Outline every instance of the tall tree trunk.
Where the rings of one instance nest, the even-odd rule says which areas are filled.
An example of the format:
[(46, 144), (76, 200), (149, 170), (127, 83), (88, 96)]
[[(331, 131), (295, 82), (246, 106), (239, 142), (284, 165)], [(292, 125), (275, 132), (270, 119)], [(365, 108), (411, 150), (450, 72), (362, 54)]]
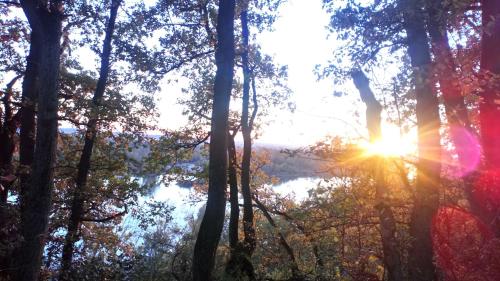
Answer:
[(241, 176), (241, 184), (243, 200), (243, 218), (244, 240), (244, 248), (248, 256), (251, 257), (255, 249), (256, 244), (255, 237), (255, 231), (253, 217), (252, 195), (250, 185), (250, 169), (252, 146), (251, 134), (252, 130), (249, 119), (250, 84), (251, 77), (251, 73), (249, 65), (249, 34), (247, 8), (241, 12), (240, 18), (242, 29), (242, 39), (243, 51), (242, 56), (243, 78), (242, 114), (241, 121), (243, 140), (243, 150)]
[[(251, 71), (249, 65), (249, 39), (248, 16), (247, 12), (248, 6), (247, 2), (240, 15), (242, 31), (242, 44), (243, 50), (242, 54), (243, 82), (242, 107), (241, 123), (243, 139), (243, 151), (241, 169), (241, 186), (243, 201), (243, 223), (244, 239), (243, 243), (239, 243), (238, 239), (235, 243), (231, 242), (231, 238), (237, 238), (237, 233), (232, 235), (232, 230), (237, 232), (237, 221), (234, 225), (233, 214), (233, 201), (231, 201), (230, 240), (230, 244), (233, 245), (231, 255), (226, 267), (226, 272), (232, 280), (255, 280), (255, 275), (253, 266), (251, 262), (251, 257), (255, 249), (256, 245), (252, 198), (252, 194), (250, 186), (250, 170), (252, 147), (251, 133), (253, 124), (257, 111), (256, 93), (254, 80), (251, 79)], [(252, 80), (253, 92), (254, 110), (251, 117), (249, 117), (250, 89), (250, 84)], [(232, 139), (234, 146), (234, 135)], [(239, 199), (235, 198), (237, 204)], [(230, 162), (232, 159), (230, 152)], [(231, 167), (229, 170), (231, 175)]]
[[(379, 216), (382, 242), (384, 256), (383, 260), (388, 270), (388, 281), (395, 281), (404, 280), (401, 261), (401, 256), (396, 238), (396, 224), (393, 212), (387, 201), (390, 196), (388, 192), (384, 175), (384, 169), (385, 165), (383, 157), (378, 156), (374, 156), (372, 160), (375, 185), (376, 208)], [(375, 97), (369, 85), (369, 80), (361, 70), (357, 70), (352, 73), (353, 80), (360, 94), (362, 100), (366, 105), (366, 119), (367, 127), (369, 132), (370, 142), (375, 142), (382, 137), (381, 126), (381, 117), (382, 107)]]
[(31, 172), (28, 183), (21, 192), (21, 232), (23, 239), (15, 262), (16, 266), (16, 280), (34, 281), (38, 279), (42, 256), (48, 224), (48, 218), (51, 205), (53, 182), (53, 168), (55, 163), (58, 121), (57, 117), (58, 109), (58, 96), (60, 57), (60, 41), (62, 33), (63, 7), (62, 1), (52, 1), (48, 7), (41, 5), (36, 1), (22, 0), (21, 5), (28, 19), (36, 45), (29, 48), (37, 48), (39, 57), (36, 71), (38, 80), (37, 86), (38, 98), (35, 148)]
[(407, 36), (408, 51), (413, 69), (413, 76), (417, 101), (416, 110), (418, 133), (418, 169), (416, 181), (415, 201), (411, 217), (410, 234), (413, 239), (410, 248), (409, 257), (410, 279), (417, 281), (429, 281), (435, 279), (435, 266), (433, 262), (432, 244), (430, 231), (433, 217), (439, 205), (439, 192), (441, 166), (440, 161), (441, 155), (439, 127), (440, 129), (440, 121), (437, 96), (433, 81), (431, 69), (431, 60), (429, 42), (426, 32), (421, 0), (399, 0), (403, 11), (404, 26)]
[(20, 165), (19, 170), (21, 197), (23, 197), (23, 193), (29, 188), (29, 180), (31, 172), (31, 167), (33, 160), (35, 145), (36, 126), (35, 117), (35, 108), (39, 92), (39, 72), (38, 68), (41, 58), (41, 44), (42, 44), (40, 36), (37, 32), (32, 31), (30, 37), (30, 47), (22, 88), (22, 104), (20, 118), (20, 140), (19, 149)]
[(216, 252), (224, 222), (226, 198), (227, 174), (227, 137), (229, 106), (232, 87), (235, 52), (234, 45), (234, 26), (235, 0), (220, 0), (217, 21), (217, 37), (216, 60), (217, 70), (214, 85), (214, 97), (212, 110), (211, 137), (209, 151), (209, 183), (207, 204), (198, 234), (194, 249), (193, 262), (193, 281), (212, 280), (211, 274), (215, 263)]
[(75, 180), (76, 187), (74, 191), (70, 214), (62, 254), (61, 265), (60, 280), (71, 280), (70, 272), (74, 249), (74, 245), (78, 238), (79, 229), (84, 210), (84, 202), (88, 199), (87, 182), (91, 164), (91, 157), (97, 133), (97, 127), (102, 99), (104, 95), (110, 68), (110, 61), (112, 46), (112, 41), (118, 9), (122, 0), (113, 0), (110, 9), (110, 15), (103, 44), (101, 59), (100, 74), (94, 94), (92, 102), (92, 106), (84, 138), (84, 145), (78, 166), (76, 181)]

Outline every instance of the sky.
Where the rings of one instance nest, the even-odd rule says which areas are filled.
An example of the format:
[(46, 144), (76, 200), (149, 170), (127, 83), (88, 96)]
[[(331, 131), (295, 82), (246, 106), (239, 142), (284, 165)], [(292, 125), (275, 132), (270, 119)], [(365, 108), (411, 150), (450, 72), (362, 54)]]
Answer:
[[(266, 31), (257, 35), (256, 42), (260, 44), (263, 52), (273, 56), (277, 65), (288, 65), (288, 86), (292, 91), (291, 100), (296, 104), (296, 109), (293, 113), (288, 110), (272, 110), (273, 114), (268, 119), (259, 138), (256, 143), (292, 146), (306, 146), (322, 139), (326, 136), (337, 136), (357, 137), (361, 134), (367, 135), (364, 129), (364, 107), (351, 81), (346, 81), (344, 85), (334, 85), (333, 80), (329, 79), (318, 80), (314, 72), (315, 66), (319, 64), (324, 65), (333, 57), (333, 53), (337, 44), (335, 39), (326, 28), (329, 22), (329, 16), (322, 8), (322, 0), (286, 0), (279, 8), (279, 16), (271, 31)], [(162, 83), (162, 91), (158, 94), (160, 115), (159, 122), (159, 127), (172, 129), (179, 128), (187, 122), (187, 118), (182, 115), (183, 108), (178, 103), (178, 99), (182, 97), (182, 88), (187, 86), (187, 82), (181, 78), (177, 83), (168, 83), (166, 78)], [(95, 69), (98, 65), (98, 59), (92, 51), (81, 48), (75, 51), (81, 57), (96, 58), (83, 61), (84, 66), (89, 69)], [(346, 96), (336, 97), (332, 94), (336, 91), (340, 91), (350, 93)]]
[[(272, 30), (257, 35), (257, 41), (261, 46), (264, 53), (274, 56), (275, 62), (281, 65), (287, 65), (289, 78), (288, 85), (292, 92), (291, 99), (296, 103), (296, 109), (293, 114), (287, 110), (273, 110), (274, 114), (269, 118), (269, 125), (265, 126), (261, 136), (256, 142), (281, 145), (296, 146), (302, 146), (312, 144), (328, 135), (355, 136), (356, 132), (355, 127), (359, 130), (359, 125), (354, 117), (354, 111), (364, 108), (356, 94), (336, 98), (333, 93), (340, 88), (349, 91), (354, 89), (349, 80), (345, 85), (334, 85), (331, 79), (318, 80), (313, 70), (317, 64), (325, 64), (331, 56), (336, 44), (334, 36), (327, 40), (329, 34), (326, 28), (330, 18), (322, 8), (322, 0), (289, 0), (280, 6), (278, 19), (275, 23)], [(169, 110), (161, 110), (160, 126), (170, 128), (178, 126), (185, 122), (185, 118), (181, 116), (182, 108), (176, 105), (176, 101), (181, 95), (181, 85), (167, 85), (160, 97), (160, 107)]]

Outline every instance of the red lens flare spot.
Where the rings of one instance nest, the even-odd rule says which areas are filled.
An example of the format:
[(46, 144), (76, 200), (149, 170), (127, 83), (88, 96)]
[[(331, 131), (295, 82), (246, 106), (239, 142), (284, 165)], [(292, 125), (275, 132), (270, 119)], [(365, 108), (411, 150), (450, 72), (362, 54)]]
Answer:
[(433, 246), (438, 266), (444, 273), (447, 281), (455, 281), (500, 280), (500, 261), (497, 254), (500, 247), (500, 241), (494, 237), (492, 231), (475, 217), (464, 210), (452, 207), (440, 208), (433, 220), (432, 230), (432, 236)]
[(474, 191), (473, 195), (475, 199), (481, 206), (483, 208), (492, 214), (496, 214), (500, 208), (500, 169), (495, 170), (483, 171), (478, 177), (474, 185)]

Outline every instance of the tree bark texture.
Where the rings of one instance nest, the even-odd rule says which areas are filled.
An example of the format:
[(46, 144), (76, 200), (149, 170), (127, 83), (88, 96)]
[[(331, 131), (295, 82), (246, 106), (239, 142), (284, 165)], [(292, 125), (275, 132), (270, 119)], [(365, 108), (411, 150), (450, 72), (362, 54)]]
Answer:
[[(388, 281), (397, 281), (404, 280), (401, 261), (401, 256), (396, 238), (396, 224), (393, 212), (390, 206), (387, 202), (388, 195), (387, 184), (384, 175), (384, 168), (385, 164), (383, 158), (379, 156), (373, 156), (372, 160), (375, 185), (376, 208), (378, 212), (383, 250), (384, 258), (383, 256), (384, 263), (388, 271)], [(352, 74), (353, 81), (360, 94), (362, 100), (366, 106), (366, 116), (367, 128), (369, 132), (369, 137), (371, 142), (375, 142), (382, 137), (381, 124), (381, 118), (382, 106), (376, 99), (369, 85), (369, 81), (365, 74), (360, 70), (356, 70)]]
[(55, 159), (58, 121), (57, 117), (58, 109), (58, 96), (60, 57), (60, 42), (62, 33), (63, 7), (62, 1), (52, 1), (48, 7), (41, 6), (37, 1), (23, 0), (20, 2), (32, 29), (33, 40), (30, 48), (34, 48), (39, 60), (32, 60), (36, 68), (35, 84), (34, 88), (38, 95), (38, 103), (36, 117), (36, 135), (33, 161), (28, 181), (21, 192), (21, 232), (23, 239), (15, 261), (16, 275), (16, 280), (23, 281), (34, 281), (38, 279), (39, 272), (48, 224), (48, 219), (51, 203), (53, 184), (53, 170)]
[(420, 281), (426, 281), (435, 280), (435, 266), (433, 262), (433, 256), (431, 232), (432, 219), (437, 210), (439, 202), (439, 189), (441, 164), (440, 135), (439, 131), (440, 121), (437, 95), (432, 76), (430, 50), (422, 8), (423, 8), (421, 0), (401, 0), (400, 2), (403, 13), (404, 26), (407, 36), (407, 42), (408, 52), (413, 70), (413, 76), (417, 103), (416, 110), (418, 133), (418, 158), (415, 197), (410, 226), (410, 234), (413, 239), (409, 253), (409, 272), (411, 280)]
[(239, 238), (238, 234), (239, 224), (239, 212), (238, 191), (237, 172), (237, 168), (236, 149), (234, 139), (235, 136), (228, 133), (228, 156), (229, 160), (228, 171), (228, 180), (230, 188), (230, 210), (229, 233), (229, 241), (230, 247), (232, 251), (236, 251), (238, 246)]
[(235, 0), (220, 0), (217, 21), (217, 33), (216, 62), (217, 68), (214, 85), (214, 94), (212, 112), (211, 135), (209, 151), (209, 181), (207, 205), (200, 227), (194, 249), (193, 262), (193, 281), (212, 280), (211, 274), (215, 263), (216, 252), (224, 222), (227, 180), (227, 137), (229, 106), (232, 87), (235, 52), (234, 43), (234, 26)]
[(252, 147), (251, 133), (252, 129), (249, 119), (250, 87), (251, 73), (249, 63), (249, 32), (247, 15), (247, 11), (245, 10), (241, 12), (240, 18), (242, 29), (242, 37), (243, 51), (242, 55), (243, 77), (242, 115), (241, 117), (241, 121), (243, 140), (243, 150), (241, 176), (241, 185), (243, 201), (243, 219), (244, 241), (244, 248), (247, 255), (251, 257), (256, 247), (254, 222), (253, 215), (252, 197), (250, 185), (250, 170)]
[[(29, 180), (31, 172), (31, 166), (33, 161), (35, 142), (35, 107), (39, 89), (38, 67), (40, 63), (41, 51), (41, 40), (40, 35), (36, 32), (32, 31), (30, 35), (30, 49), (27, 59), (27, 63), (24, 75), (22, 87), (20, 115), (20, 128), (19, 153), (20, 161), (18, 173), (20, 185), (20, 198), (24, 197), (24, 193), (29, 189)], [(13, 261), (10, 257), (6, 257), (11, 261), (0, 266), (9, 268), (2, 272), (0, 276), (7, 278), (15, 273), (16, 259)]]

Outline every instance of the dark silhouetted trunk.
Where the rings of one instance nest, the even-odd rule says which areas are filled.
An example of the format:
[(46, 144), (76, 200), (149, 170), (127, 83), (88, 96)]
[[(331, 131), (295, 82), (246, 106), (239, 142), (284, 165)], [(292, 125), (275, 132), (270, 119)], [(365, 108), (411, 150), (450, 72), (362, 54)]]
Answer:
[(241, 173), (241, 185), (243, 200), (243, 219), (244, 241), (244, 248), (248, 256), (252, 256), (255, 249), (256, 242), (255, 239), (255, 231), (253, 217), (253, 213), (252, 198), (250, 184), (250, 169), (252, 146), (251, 134), (252, 130), (251, 123), (249, 119), (250, 83), (251, 75), (249, 64), (249, 33), (247, 15), (247, 11), (245, 10), (241, 12), (240, 18), (242, 27), (242, 37), (243, 51), (242, 56), (243, 78), (242, 114), (241, 121), (243, 140), (243, 149)]
[[(226, 272), (232, 280), (255, 280), (255, 275), (253, 266), (251, 262), (251, 257), (255, 249), (256, 244), (255, 237), (255, 231), (253, 215), (252, 194), (250, 186), (250, 167), (252, 147), (251, 141), (251, 134), (253, 121), (256, 113), (256, 107), (254, 107), (254, 112), (249, 119), (249, 109), (250, 91), (251, 73), (249, 65), (249, 32), (246, 6), (240, 15), (242, 31), (242, 43), (243, 51), (241, 55), (242, 59), (243, 77), (242, 111), (241, 122), (243, 141), (243, 149), (241, 169), (241, 189), (243, 200), (243, 223), (244, 241), (240, 244), (238, 240), (234, 243), (231, 243), (231, 235), (237, 239), (237, 233), (231, 233), (231, 231), (238, 231), (238, 225), (233, 222), (233, 201), (231, 201), (230, 240), (230, 245), (233, 245), (231, 255), (226, 267)], [(254, 102), (256, 105), (256, 99), (254, 96)], [(232, 139), (234, 146), (234, 135)], [(229, 170), (231, 177), (231, 167)], [(236, 198), (234, 203), (238, 203)]]
[(432, 219), (438, 207), (439, 199), (440, 172), (441, 168), (440, 160), (441, 156), (440, 139), (440, 121), (437, 96), (431, 69), (431, 60), (429, 42), (426, 31), (421, 0), (401, 0), (400, 2), (403, 12), (404, 27), (407, 35), (407, 45), (412, 67), (416, 98), (416, 111), (418, 131), (418, 156), (416, 188), (410, 226), (410, 234), (412, 238), (409, 254), (409, 271), (411, 280), (420, 281), (430, 281), (435, 279), (435, 266), (433, 262), (433, 256), (431, 236), (431, 229)]
[(220, 0), (217, 21), (217, 37), (216, 60), (217, 71), (215, 76), (213, 105), (212, 109), (209, 160), (209, 181), (207, 205), (200, 227), (194, 249), (193, 262), (193, 281), (212, 280), (211, 274), (214, 267), (216, 252), (224, 222), (226, 199), (227, 175), (227, 137), (229, 106), (232, 87), (234, 60), (235, 56), (234, 41), (234, 26), (235, 0)]
[(121, 0), (113, 0), (111, 4), (110, 13), (102, 50), (101, 59), (100, 74), (94, 94), (89, 119), (84, 137), (84, 145), (78, 166), (77, 176), (75, 182), (75, 188), (72, 201), (70, 215), (62, 253), (61, 265), (60, 280), (71, 280), (70, 272), (74, 249), (74, 245), (78, 238), (79, 229), (84, 210), (84, 204), (87, 199), (87, 183), (88, 175), (90, 170), (92, 153), (97, 133), (97, 129), (99, 113), (107, 82), (110, 66), (110, 59), (112, 47), (112, 41), (117, 13)]
[[(36, 1), (25, 0), (20, 2), (32, 29), (33, 43), (29, 48), (36, 48), (38, 59), (32, 61), (37, 69), (35, 78), (35, 92), (38, 92), (38, 98), (35, 147), (29, 180), (21, 192), (21, 232), (23, 239), (15, 261), (16, 275), (16, 280), (23, 281), (34, 281), (38, 279), (48, 222), (53, 186), (53, 168), (55, 163), (58, 121), (57, 117), (58, 109), (58, 92), (60, 60), (60, 41), (62, 33), (63, 7), (62, 1), (52, 1), (48, 7), (41, 5)], [(26, 78), (31, 79), (30, 75), (26, 74)], [(25, 166), (21, 168), (29, 168)]]
[(22, 105), (20, 117), (20, 140), (19, 149), (20, 163), (19, 172), (21, 191), (21, 196), (28, 188), (31, 171), (31, 167), (33, 160), (35, 145), (35, 108), (38, 97), (39, 89), (39, 82), (38, 65), (40, 64), (42, 37), (36, 32), (31, 32), (30, 41), (30, 50), (27, 59), (27, 63), (22, 88)]
[(228, 170), (228, 177), (230, 189), (230, 210), (229, 233), (229, 242), (231, 250), (233, 251), (237, 250), (239, 239), (238, 235), (239, 213), (238, 191), (237, 172), (237, 168), (236, 149), (234, 139), (234, 135), (228, 134), (228, 157), (229, 161)]
[[(373, 156), (372, 160), (375, 185), (376, 208), (378, 212), (384, 257), (384, 263), (388, 271), (388, 281), (395, 281), (404, 280), (401, 261), (401, 256), (396, 238), (396, 224), (393, 212), (390, 206), (387, 202), (390, 197), (387, 190), (386, 181), (384, 177), (384, 169), (385, 165), (383, 157), (378, 156)], [(353, 81), (360, 93), (361, 98), (367, 107), (366, 112), (366, 116), (367, 128), (369, 132), (370, 142), (374, 142), (382, 137), (381, 124), (381, 117), (382, 107), (375, 97), (369, 85), (369, 80), (361, 70), (357, 70), (352, 73)]]
[(239, 240), (238, 229), (239, 231), (239, 206), (238, 193), (237, 170), (237, 165), (236, 150), (234, 138), (237, 133), (236, 129), (231, 136), (228, 132), (228, 157), (229, 159), (228, 172), (230, 191), (230, 205), (231, 209), (229, 225), (229, 242), (231, 250), (230, 257), (227, 262), (225, 270), (225, 273), (230, 280), (255, 280), (254, 269), (249, 257), (245, 252), (242, 244)]

